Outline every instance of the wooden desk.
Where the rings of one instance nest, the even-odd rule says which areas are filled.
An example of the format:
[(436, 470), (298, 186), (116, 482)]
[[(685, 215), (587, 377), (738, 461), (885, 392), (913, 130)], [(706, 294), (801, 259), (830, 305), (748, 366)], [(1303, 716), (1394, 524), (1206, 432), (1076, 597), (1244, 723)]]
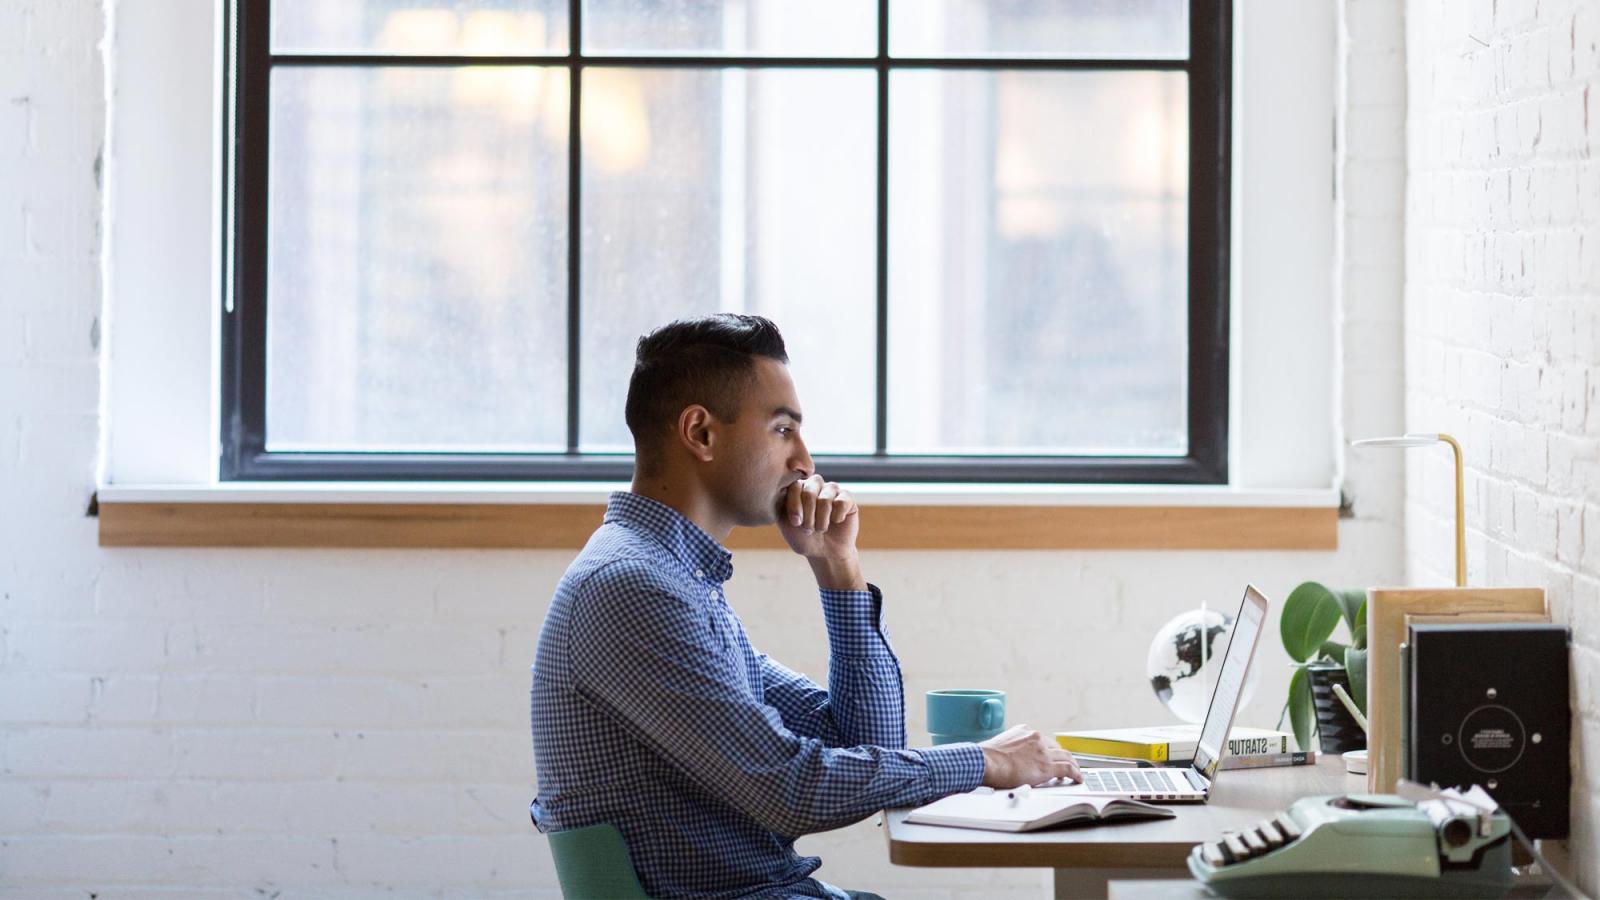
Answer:
[(1185, 862), (1192, 846), (1219, 837), (1225, 830), (1243, 830), (1288, 807), (1295, 800), (1306, 795), (1366, 792), (1365, 776), (1346, 776), (1339, 756), (1332, 755), (1311, 766), (1221, 772), (1208, 804), (1175, 805), (1176, 818), (1014, 834), (961, 828), (908, 824), (904, 820), (910, 809), (888, 810), (886, 816), (890, 861), (898, 865), (940, 867), (1047, 867), (1055, 870), (1055, 897), (1106, 897), (1111, 878), (1190, 878)]

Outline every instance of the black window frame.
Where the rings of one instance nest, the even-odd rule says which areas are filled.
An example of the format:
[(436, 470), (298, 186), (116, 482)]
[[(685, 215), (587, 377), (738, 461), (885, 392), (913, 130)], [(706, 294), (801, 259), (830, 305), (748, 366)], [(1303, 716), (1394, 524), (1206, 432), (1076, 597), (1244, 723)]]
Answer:
[[(969, 483), (1226, 484), (1228, 479), (1230, 180), (1233, 0), (1189, 0), (1189, 53), (1186, 59), (1124, 58), (891, 57), (889, 53), (889, 0), (878, 0), (878, 51), (871, 57), (697, 56), (586, 55), (581, 52), (582, 0), (570, 0), (570, 44), (567, 54), (513, 56), (270, 53), (270, 0), (230, 0), (225, 14), (223, 131), (228, 152), (223, 176), (225, 273), (222, 298), (220, 479), (227, 481), (628, 480), (633, 472), (632, 454), (578, 453), (579, 385), (581, 154), (580, 112), (583, 69), (596, 66), (714, 69), (823, 68), (875, 70), (877, 79), (876, 452), (862, 455), (817, 454), (818, 468), (831, 478), (851, 481)], [(569, 139), (567, 451), (560, 453), (497, 454), (485, 453), (271, 452), (266, 446), (268, 128), (272, 66), (478, 66), (531, 65), (566, 67), (571, 77)], [(889, 74), (908, 69), (1093, 71), (1120, 70), (1186, 71), (1189, 106), (1187, 454), (1180, 456), (1105, 456), (913, 455), (887, 453)]]

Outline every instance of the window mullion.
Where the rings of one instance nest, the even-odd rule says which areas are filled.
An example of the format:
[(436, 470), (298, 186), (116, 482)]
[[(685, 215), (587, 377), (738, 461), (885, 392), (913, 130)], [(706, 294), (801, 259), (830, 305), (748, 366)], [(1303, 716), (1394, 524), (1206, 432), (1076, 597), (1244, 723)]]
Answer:
[(568, 52), (569, 94), (568, 150), (569, 156), (568, 214), (569, 218), (568, 248), (567, 395), (567, 450), (570, 455), (578, 453), (581, 423), (580, 410), (580, 393), (581, 297), (580, 291), (581, 189), (581, 87), (582, 83), (581, 36), (582, 0), (571, 0), (569, 11), (569, 48)]
[(876, 317), (875, 428), (874, 454), (880, 458), (887, 455), (888, 388), (888, 224), (889, 56), (889, 0), (878, 0), (877, 93), (878, 113), (877, 130), (876, 243)]

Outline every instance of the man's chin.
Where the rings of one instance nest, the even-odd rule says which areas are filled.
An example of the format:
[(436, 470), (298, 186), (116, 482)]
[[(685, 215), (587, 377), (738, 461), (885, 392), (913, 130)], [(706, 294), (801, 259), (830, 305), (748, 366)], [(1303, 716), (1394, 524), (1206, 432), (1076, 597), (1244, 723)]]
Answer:
[(750, 520), (740, 523), (747, 527), (764, 527), (776, 524), (778, 520), (778, 513), (776, 509), (771, 508), (752, 515)]
[(764, 519), (760, 522), (760, 526), (775, 525), (786, 516), (788, 504), (789, 485), (785, 485), (778, 492), (765, 513)]
[(779, 518), (778, 506), (774, 504), (763, 508), (750, 508), (743, 510), (737, 522), (740, 527), (764, 527), (776, 524)]

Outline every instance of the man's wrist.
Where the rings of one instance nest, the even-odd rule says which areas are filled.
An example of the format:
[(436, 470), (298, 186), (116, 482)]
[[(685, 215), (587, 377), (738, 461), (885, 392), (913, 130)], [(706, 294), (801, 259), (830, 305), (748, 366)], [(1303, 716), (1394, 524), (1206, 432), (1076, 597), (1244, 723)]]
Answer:
[[(998, 786), (998, 778), (1001, 768), (998, 764), (1000, 760), (998, 752), (979, 743), (979, 748), (982, 754), (983, 767), (980, 776), (981, 784), (993, 787)], [(992, 780), (990, 776), (994, 776), (996, 780)]]
[(858, 557), (836, 559), (807, 557), (820, 590), (838, 590), (861, 591), (867, 590), (867, 583), (861, 570)]
[(954, 743), (918, 750), (929, 766), (931, 795), (930, 800), (953, 793), (970, 791), (986, 783), (986, 761), (983, 749), (978, 745), (970, 743)]

